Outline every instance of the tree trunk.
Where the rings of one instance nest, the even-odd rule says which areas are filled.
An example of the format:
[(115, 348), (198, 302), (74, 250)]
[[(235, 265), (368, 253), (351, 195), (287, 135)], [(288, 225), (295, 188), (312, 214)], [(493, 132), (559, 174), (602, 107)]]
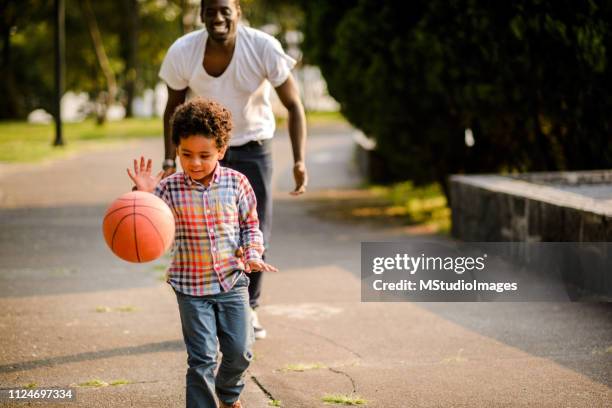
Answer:
[(139, 4), (137, 0), (124, 0), (123, 4), (125, 15), (125, 30), (121, 33), (122, 41), (122, 52), (125, 63), (125, 69), (124, 73), (125, 79), (124, 87), (126, 94), (125, 106), (126, 110), (126, 117), (133, 117), (133, 112), (132, 107), (137, 88), (138, 71), (137, 62), (138, 41), (139, 19)]
[(2, 97), (0, 100), (0, 119), (13, 119), (21, 117), (25, 114), (22, 107), (19, 102), (18, 97), (11, 58), (11, 30), (16, 21), (16, 11), (11, 6), (10, 2), (2, 1), (0, 5), (1, 24), (0, 29), (1, 40), (0, 65), (0, 93)]
[(106, 79), (108, 92), (106, 93), (104, 98), (98, 98), (98, 104), (106, 105), (97, 109), (98, 119), (98, 124), (104, 123), (108, 108), (116, 98), (117, 92), (117, 86), (115, 76), (110, 66), (109, 60), (104, 48), (104, 46), (94, 13), (89, 0), (81, 0), (80, 3), (82, 13), (91, 35), (92, 41), (99, 64)]

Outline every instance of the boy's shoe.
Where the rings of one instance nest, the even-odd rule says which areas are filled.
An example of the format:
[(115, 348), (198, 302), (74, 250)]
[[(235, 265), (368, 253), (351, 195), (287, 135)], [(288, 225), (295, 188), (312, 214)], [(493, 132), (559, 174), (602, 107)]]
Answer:
[(266, 338), (267, 334), (266, 330), (263, 328), (259, 321), (256, 311), (253, 309), (251, 309), (252, 322), (254, 330), (255, 338), (256, 339), (262, 339)]
[(220, 408), (243, 408), (242, 404), (241, 403), (239, 399), (238, 401), (237, 401), (230, 405), (226, 404), (225, 403), (221, 401), (220, 404)]

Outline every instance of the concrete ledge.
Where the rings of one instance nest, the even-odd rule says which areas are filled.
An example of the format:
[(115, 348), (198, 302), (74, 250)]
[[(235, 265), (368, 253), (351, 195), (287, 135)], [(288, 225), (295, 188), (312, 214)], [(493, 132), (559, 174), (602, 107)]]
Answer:
[[(514, 241), (581, 242), (612, 241), (612, 200), (607, 197), (595, 198), (560, 188), (554, 185), (538, 184), (526, 181), (530, 177), (541, 182), (551, 180), (552, 173), (521, 174), (520, 179), (496, 175), (478, 175), (472, 176), (456, 175), (450, 177), (450, 187), (452, 207), (453, 236), (468, 241)], [(596, 173), (604, 186), (609, 189), (608, 172), (577, 172), (556, 174), (555, 182), (562, 180), (589, 180), (589, 175)]]
[[(471, 176), (455, 175), (450, 178), (450, 187), (452, 214), (452, 235), (464, 241), (479, 242), (503, 242), (507, 241), (530, 242), (574, 242), (591, 243), (612, 241), (612, 171), (597, 172), (545, 173), (527, 174), (511, 177), (495, 175), (479, 175)], [(574, 292), (573, 299), (612, 299), (612, 273), (609, 269), (611, 255), (594, 244), (586, 244), (581, 246), (569, 247), (560, 268), (569, 292)], [(510, 257), (515, 263), (537, 267), (533, 260), (519, 254)], [(583, 259), (589, 259), (589, 267), (583, 267)], [(583, 184), (590, 186), (585, 190), (580, 189)], [(599, 261), (593, 263), (593, 257)]]

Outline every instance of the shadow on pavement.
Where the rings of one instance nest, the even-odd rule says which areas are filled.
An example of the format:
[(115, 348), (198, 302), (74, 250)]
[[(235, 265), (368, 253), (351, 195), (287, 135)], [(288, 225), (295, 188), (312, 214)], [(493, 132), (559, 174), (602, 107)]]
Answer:
[(88, 352), (65, 356), (55, 357), (17, 363), (11, 363), (0, 366), (0, 373), (7, 373), (30, 370), (45, 367), (53, 367), (64, 364), (75, 363), (86, 361), (90, 361), (119, 356), (142, 354), (146, 354), (158, 352), (168, 352), (185, 351), (184, 340), (176, 340), (174, 341), (168, 341), (146, 344), (138, 346), (124, 347), (93, 352)]

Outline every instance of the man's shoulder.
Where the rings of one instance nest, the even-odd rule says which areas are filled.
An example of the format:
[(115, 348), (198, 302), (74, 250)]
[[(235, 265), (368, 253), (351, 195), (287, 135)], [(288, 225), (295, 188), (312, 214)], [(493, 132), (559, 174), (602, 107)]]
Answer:
[(275, 37), (261, 30), (246, 26), (241, 24), (240, 29), (243, 35), (250, 41), (255, 43), (259, 45), (265, 45), (279, 41)]
[(188, 49), (192, 47), (196, 47), (202, 44), (204, 39), (207, 34), (205, 29), (199, 29), (201, 30), (196, 30), (186, 34), (180, 37), (172, 44), (171, 48), (178, 50)]

